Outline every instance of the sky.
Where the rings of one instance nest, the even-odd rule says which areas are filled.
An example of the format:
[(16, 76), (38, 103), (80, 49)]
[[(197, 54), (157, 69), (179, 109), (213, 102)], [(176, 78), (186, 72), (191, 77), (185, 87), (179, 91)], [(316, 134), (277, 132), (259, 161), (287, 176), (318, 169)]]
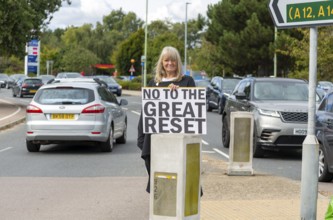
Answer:
[[(122, 7), (122, 11), (126, 13), (130, 12), (134, 12), (138, 17), (144, 21), (146, 20), (146, 0), (72, 0), (71, 6), (64, 2), (62, 7), (54, 14), (50, 24), (48, 27), (53, 30), (57, 28), (65, 28), (69, 26), (81, 26), (86, 23), (95, 25), (97, 21), (102, 23), (103, 16), (109, 15), (112, 10), (118, 10)], [(185, 21), (186, 11), (185, 13), (186, 6), (186, 2), (191, 3), (187, 5), (187, 19), (195, 19), (199, 13), (206, 16), (207, 6), (211, 4), (213, 5), (222, 0), (148, 0), (148, 23), (155, 20), (160, 20), (169, 19), (173, 22), (181, 22)]]

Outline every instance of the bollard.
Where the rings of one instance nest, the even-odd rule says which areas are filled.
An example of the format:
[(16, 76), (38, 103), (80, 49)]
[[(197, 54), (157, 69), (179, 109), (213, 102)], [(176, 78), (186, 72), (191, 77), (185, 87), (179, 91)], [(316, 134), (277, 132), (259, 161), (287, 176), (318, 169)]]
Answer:
[(200, 220), (200, 195), (201, 155), (201, 136), (197, 135), (179, 134), (153, 134), (151, 137), (151, 160), (150, 205), (150, 220)]
[(253, 134), (254, 124), (253, 113), (247, 112), (231, 112), (230, 123), (230, 138), (229, 157), (228, 172), (227, 170), (228, 175), (253, 175), (252, 161), (253, 149)]

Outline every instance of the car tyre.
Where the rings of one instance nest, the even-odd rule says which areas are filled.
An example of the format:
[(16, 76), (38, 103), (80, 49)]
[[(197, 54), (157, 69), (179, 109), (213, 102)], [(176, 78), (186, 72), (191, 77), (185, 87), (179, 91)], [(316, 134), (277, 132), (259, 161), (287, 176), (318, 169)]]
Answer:
[(120, 91), (119, 93), (118, 91), (117, 96), (120, 97), (122, 93)]
[(40, 148), (40, 144), (35, 144), (31, 141), (26, 141), (26, 146), (28, 151), (31, 152), (39, 152)]
[(207, 98), (206, 103), (206, 110), (207, 112), (211, 112), (212, 110), (212, 109), (209, 104), (209, 100)]
[(22, 98), (23, 96), (21, 91), (20, 89), (18, 96), (18, 97)]
[(322, 144), (320, 144), (319, 151), (319, 166), (318, 181), (321, 182), (331, 182), (333, 179), (333, 174), (329, 172), (328, 167), (327, 160), (326, 162), (325, 155)]
[(253, 130), (253, 157), (256, 158), (263, 158), (264, 156), (265, 151), (263, 150), (261, 146), (258, 146), (257, 140), (257, 136), (256, 125)]
[(113, 133), (113, 128), (111, 127), (109, 135), (107, 140), (105, 141), (107, 142), (102, 142), (100, 143), (100, 147), (102, 152), (112, 152), (113, 148), (113, 140), (114, 142)]
[(223, 118), (222, 129), (222, 143), (224, 148), (229, 148), (230, 137), (230, 133), (228, 124), (226, 116)]
[(221, 100), (219, 100), (218, 105), (218, 114), (220, 114), (221, 115), (223, 111), (222, 107), (222, 103)]
[(116, 139), (116, 143), (123, 144), (125, 144), (127, 140), (127, 122), (125, 122), (125, 125), (124, 130), (122, 136)]

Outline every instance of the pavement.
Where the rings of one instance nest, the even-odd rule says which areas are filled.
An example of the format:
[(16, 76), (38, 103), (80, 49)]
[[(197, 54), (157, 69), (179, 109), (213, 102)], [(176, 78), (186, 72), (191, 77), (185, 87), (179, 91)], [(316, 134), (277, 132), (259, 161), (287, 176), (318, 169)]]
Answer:
[[(274, 176), (270, 174), (262, 173), (255, 171), (253, 176), (231, 176), (227, 175), (228, 162), (218, 159), (208, 154), (202, 154), (202, 170), (201, 181), (204, 194), (200, 203), (200, 219), (203, 220), (289, 220), (301, 219), (300, 213), (301, 203), (301, 182), (282, 177)], [(0, 97), (0, 131), (11, 127), (25, 121), (25, 107), (5, 100)], [(321, 182), (318, 186), (317, 210), (316, 214), (318, 219), (324, 219), (324, 218), (330, 199), (333, 195), (333, 188), (332, 183), (322, 184)], [(123, 96), (132, 95), (140, 95), (139, 91), (125, 91), (123, 91)], [(68, 210), (72, 214), (71, 219), (75, 219), (73, 216), (75, 210)], [(94, 219), (108, 219), (101, 216)], [(145, 186), (145, 177), (141, 184)], [(9, 182), (7, 190), (11, 188)], [(117, 210), (121, 213), (125, 210)], [(81, 208), (80, 213), (84, 214)], [(89, 218), (80, 218), (84, 220)], [(19, 191), (16, 187), (15, 191)]]

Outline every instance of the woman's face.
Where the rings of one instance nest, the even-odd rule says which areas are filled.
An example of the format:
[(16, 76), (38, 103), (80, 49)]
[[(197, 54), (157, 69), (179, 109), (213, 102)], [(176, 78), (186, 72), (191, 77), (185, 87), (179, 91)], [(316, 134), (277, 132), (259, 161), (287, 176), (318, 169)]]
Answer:
[(165, 57), (162, 62), (163, 62), (163, 67), (167, 74), (176, 74), (177, 70), (177, 64), (176, 60), (174, 60), (169, 57)]

